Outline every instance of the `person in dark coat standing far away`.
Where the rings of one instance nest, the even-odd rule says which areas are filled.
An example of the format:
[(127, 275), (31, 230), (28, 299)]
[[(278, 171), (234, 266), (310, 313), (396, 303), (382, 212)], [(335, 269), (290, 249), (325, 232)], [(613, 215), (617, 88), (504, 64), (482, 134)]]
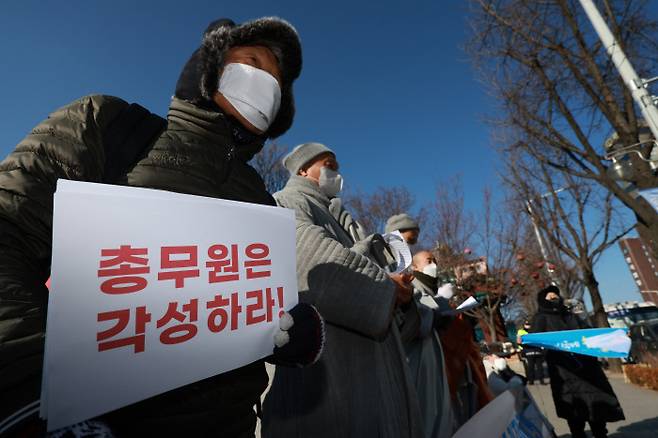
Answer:
[[(606, 423), (625, 419), (622, 409), (597, 359), (594, 357), (548, 349), (546, 357), (552, 393), (556, 410), (558, 416), (567, 420), (573, 438), (585, 438), (585, 423), (588, 422), (595, 438), (607, 437)], [(566, 308), (556, 286), (550, 286), (538, 292), (538, 311), (533, 320), (530, 332), (547, 332), (590, 328), (586, 323)]]
[[(288, 22), (275, 17), (266, 17), (238, 24), (226, 19), (214, 21), (205, 31), (201, 46), (187, 62), (178, 81), (165, 123), (141, 155), (111, 182), (124, 185), (159, 189), (182, 193), (269, 205), (276, 205), (262, 179), (247, 162), (262, 149), (265, 139), (279, 137), (291, 127), (294, 114), (292, 84), (301, 72), (302, 60), (300, 40), (296, 31)], [(37, 420), (44, 343), (47, 295), (46, 280), (50, 274), (53, 195), (57, 178), (108, 183), (107, 167), (112, 164), (105, 139), (108, 131), (116, 132), (111, 123), (129, 108), (127, 102), (112, 96), (93, 95), (81, 98), (53, 113), (30, 133), (0, 165), (0, 436), (41, 436), (44, 426)], [(77, 432), (86, 436), (197, 436), (253, 437), (256, 423), (254, 408), (267, 385), (268, 379), (263, 360), (165, 393), (123, 408), (88, 422), (92, 426), (76, 425)], [(305, 361), (297, 347), (294, 358), (280, 357), (283, 362)], [(276, 362), (277, 353), (289, 346), (273, 348)], [(65, 436), (83, 436), (67, 430)], [(121, 133), (130, 138), (132, 133), (128, 130)], [(296, 342), (291, 333), (289, 343)], [(317, 358), (309, 356), (308, 364)]]
[[(538, 347), (534, 347), (530, 345), (524, 346), (519, 345), (520, 354), (523, 364), (527, 380), (529, 385), (533, 385), (536, 380), (543, 385), (545, 384), (544, 370), (545, 354), (542, 348)], [(522, 327), (517, 332), (517, 344), (521, 344), (521, 336), (528, 333), (531, 327), (531, 324), (529, 320), (525, 320)]]
[(284, 189), (274, 195), (279, 205), (295, 210), (297, 222), (297, 271), (300, 302), (314, 304), (325, 320), (327, 329), (325, 350), (318, 363), (303, 369), (277, 367), (271, 388), (263, 405), (263, 437), (364, 438), (419, 438), (423, 436), (423, 427), (414, 385), (410, 377), (399, 329), (393, 319), (394, 308), (411, 302), (412, 289), (401, 275), (391, 276), (371, 258), (373, 236), (364, 239), (361, 228), (344, 207), (337, 195), (343, 185), (336, 156), (332, 150), (320, 143), (305, 143), (295, 148), (284, 159), (284, 165), (291, 175)]

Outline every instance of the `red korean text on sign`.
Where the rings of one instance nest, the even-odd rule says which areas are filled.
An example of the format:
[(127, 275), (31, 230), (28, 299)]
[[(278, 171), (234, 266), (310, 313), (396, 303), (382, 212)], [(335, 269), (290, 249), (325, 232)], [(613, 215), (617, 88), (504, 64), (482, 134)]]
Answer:
[(161, 248), (161, 259), (160, 263), (161, 269), (166, 269), (168, 271), (158, 272), (158, 280), (174, 280), (175, 288), (183, 288), (185, 279), (192, 278), (201, 276), (198, 267), (198, 257), (197, 246), (190, 245), (188, 246), (166, 246)]
[(251, 325), (267, 321), (268, 322), (272, 321), (273, 308), (276, 304), (276, 300), (272, 296), (272, 288), (266, 288), (265, 291), (261, 290), (248, 291), (245, 295), (248, 301), (249, 299), (251, 303), (246, 305), (246, 325)]
[(271, 277), (271, 270), (255, 270), (254, 267), (271, 266), (271, 259), (267, 259), (269, 252), (269, 247), (263, 243), (252, 243), (245, 248), (245, 255), (249, 260), (244, 263), (247, 279)]
[[(230, 321), (230, 330), (236, 330), (238, 327), (238, 318), (243, 309), (239, 302), (238, 293), (232, 293), (229, 297), (225, 298), (221, 295), (216, 295), (214, 299), (206, 303), (207, 309), (214, 309), (209, 313), (208, 320), (208, 327), (211, 332), (216, 333), (223, 331), (226, 327), (228, 322)], [(230, 310), (227, 310), (226, 306), (230, 306)]]
[[(167, 328), (160, 335), (160, 341), (164, 344), (168, 345), (182, 343), (192, 338), (196, 335), (198, 330), (197, 326), (193, 323), (198, 321), (198, 299), (191, 299), (189, 303), (182, 305), (182, 312), (177, 311), (178, 303), (174, 302), (169, 302), (165, 315), (157, 321), (157, 328), (160, 328), (168, 324), (170, 321), (175, 320), (181, 323)], [(188, 323), (185, 323), (186, 319), (190, 319)]]
[(239, 280), (238, 267), (238, 248), (236, 244), (230, 245), (230, 254), (229, 249), (226, 245), (217, 244), (212, 246), (208, 250), (208, 256), (212, 261), (206, 262), (206, 266), (210, 268), (209, 275), (209, 283), (235, 281)]
[(101, 257), (106, 257), (105, 261), (101, 259), (97, 277), (113, 277), (102, 282), (100, 288), (101, 291), (108, 294), (121, 294), (137, 292), (143, 290), (148, 284), (147, 279), (140, 275), (150, 273), (148, 265), (148, 248), (133, 248), (129, 245), (122, 245), (117, 249), (101, 249)]
[(141, 306), (135, 309), (135, 335), (119, 339), (107, 340), (114, 337), (126, 329), (130, 321), (130, 317), (131, 309), (124, 309), (99, 313), (96, 321), (101, 322), (116, 320), (115, 325), (108, 329), (97, 333), (98, 350), (99, 352), (130, 345), (134, 345), (134, 353), (144, 352), (145, 346), (145, 332), (146, 324), (151, 321), (151, 314), (147, 312), (145, 306)]

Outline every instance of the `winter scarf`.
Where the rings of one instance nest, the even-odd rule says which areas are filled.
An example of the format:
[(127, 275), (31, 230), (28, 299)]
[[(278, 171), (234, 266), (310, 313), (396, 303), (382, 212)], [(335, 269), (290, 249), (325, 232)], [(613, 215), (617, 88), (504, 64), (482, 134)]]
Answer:
[(438, 278), (429, 276), (420, 271), (414, 271), (413, 274), (416, 279), (434, 293), (432, 294), (435, 295), (438, 288)]

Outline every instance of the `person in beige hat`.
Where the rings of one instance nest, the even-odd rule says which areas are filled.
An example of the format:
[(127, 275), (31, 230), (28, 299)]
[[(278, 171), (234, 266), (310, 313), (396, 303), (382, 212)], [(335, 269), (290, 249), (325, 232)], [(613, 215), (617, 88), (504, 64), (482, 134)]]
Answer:
[(389, 233), (395, 231), (399, 231), (409, 246), (410, 245), (415, 245), (418, 241), (420, 231), (420, 227), (416, 220), (406, 213), (401, 213), (391, 216), (387, 221), (385, 227), (385, 233)]
[(324, 352), (318, 363), (305, 369), (277, 368), (271, 389), (264, 402), (263, 437), (366, 437), (370, 436), (404, 438), (423, 436), (417, 397), (409, 373), (398, 327), (393, 321), (394, 308), (411, 302), (410, 278), (399, 275), (392, 276), (370, 257), (362, 230), (343, 206), (338, 194), (343, 183), (337, 156), (331, 149), (321, 143), (305, 143), (295, 148), (282, 161), (291, 175), (285, 187), (274, 195), (278, 205), (295, 210), (297, 221), (297, 271), (300, 301), (315, 305), (326, 321), (326, 343)]

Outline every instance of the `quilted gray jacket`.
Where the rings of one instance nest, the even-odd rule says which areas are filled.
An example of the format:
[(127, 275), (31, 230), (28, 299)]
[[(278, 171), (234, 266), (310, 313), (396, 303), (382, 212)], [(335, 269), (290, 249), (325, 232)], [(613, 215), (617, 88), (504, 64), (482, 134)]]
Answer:
[(325, 350), (319, 362), (305, 369), (288, 369), (277, 367), (271, 389), (264, 402), (263, 437), (382, 437), (401, 438), (422, 436), (422, 427), (415, 389), (410, 377), (397, 325), (392, 323), (395, 297), (395, 289), (386, 272), (367, 257), (352, 249), (355, 243), (350, 234), (335, 218), (345, 216), (337, 212), (330, 212), (331, 200), (320, 192), (317, 185), (303, 177), (293, 176), (282, 191), (275, 194), (278, 205), (296, 210), (297, 223), (297, 269), (300, 301), (315, 305), (327, 323)]

